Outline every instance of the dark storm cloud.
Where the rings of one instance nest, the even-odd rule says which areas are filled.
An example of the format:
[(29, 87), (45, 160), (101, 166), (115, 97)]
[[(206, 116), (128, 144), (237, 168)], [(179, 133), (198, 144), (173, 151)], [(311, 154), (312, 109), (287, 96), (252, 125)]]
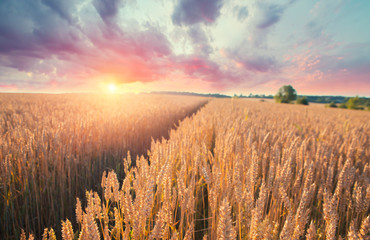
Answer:
[(172, 15), (172, 20), (175, 25), (192, 25), (197, 23), (201, 23), (210, 24), (214, 22), (220, 14), (220, 10), (223, 5), (223, 0), (178, 0)]

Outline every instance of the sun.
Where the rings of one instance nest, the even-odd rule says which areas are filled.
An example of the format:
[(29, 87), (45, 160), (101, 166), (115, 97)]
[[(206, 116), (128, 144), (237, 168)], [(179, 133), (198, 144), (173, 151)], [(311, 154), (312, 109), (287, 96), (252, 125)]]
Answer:
[(108, 86), (108, 88), (109, 92), (114, 93), (117, 91), (117, 87), (114, 83), (110, 83)]

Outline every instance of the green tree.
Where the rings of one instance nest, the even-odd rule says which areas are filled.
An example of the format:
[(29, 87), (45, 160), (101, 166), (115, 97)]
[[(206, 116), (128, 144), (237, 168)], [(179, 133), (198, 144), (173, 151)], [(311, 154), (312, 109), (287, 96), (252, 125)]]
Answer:
[(347, 102), (347, 108), (350, 109), (361, 109), (359, 105), (360, 104), (360, 100), (358, 96), (357, 96), (353, 98), (350, 98)]
[(274, 97), (276, 102), (283, 103), (288, 103), (291, 101), (296, 100), (297, 96), (297, 93), (295, 89), (290, 85), (286, 85), (282, 86)]
[(303, 96), (305, 97), (298, 98), (296, 102), (298, 104), (305, 105), (309, 105), (307, 98), (308, 97)]
[(335, 102), (331, 102), (328, 106), (328, 107), (333, 108), (337, 108), (337, 106)]

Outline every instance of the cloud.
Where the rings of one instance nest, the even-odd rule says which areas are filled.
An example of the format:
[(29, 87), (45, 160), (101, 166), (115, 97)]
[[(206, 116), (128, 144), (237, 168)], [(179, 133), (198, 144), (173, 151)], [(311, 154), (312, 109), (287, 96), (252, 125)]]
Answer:
[(236, 18), (240, 24), (243, 24), (243, 35), (246, 41), (250, 46), (251, 50), (256, 49), (262, 49), (260, 50), (268, 49), (269, 41), (270, 43), (269, 35), (277, 33), (271, 33), (274, 26), (279, 23), (284, 15), (284, 12), (290, 7), (291, 7), (295, 0), (282, 0), (278, 2), (266, 0), (266, 1), (251, 0), (247, 2), (245, 6), (235, 5), (231, 10)]
[(241, 22), (245, 20), (248, 16), (249, 15), (248, 8), (245, 6), (235, 6), (233, 11), (236, 16), (237, 19)]
[[(126, 83), (135, 81), (144, 82), (156, 81), (171, 76), (177, 76), (210, 83), (215, 85), (226, 86), (228, 81), (237, 81), (237, 75), (221, 68), (218, 63), (209, 59), (209, 55), (213, 53), (209, 37), (201, 26), (191, 26), (185, 31), (194, 48), (194, 55), (175, 55), (172, 51), (172, 46), (160, 27), (146, 23), (140, 26), (121, 28), (111, 24), (117, 14), (117, 1), (108, 6), (103, 6), (101, 2), (95, 1), (93, 5), (80, 6), (83, 10), (75, 13), (75, 9), (58, 2), (37, 2), (33, 7), (25, 1), (23, 5), (8, 1), (3, 10), (4, 16), (10, 19), (16, 14), (10, 11), (4, 11), (11, 6), (22, 14), (13, 21), (5, 21), (0, 24), (0, 65), (23, 72), (23, 76), (17, 76), (24, 81), (32, 82), (32, 79), (44, 79), (33, 84), (41, 88), (42, 84), (61, 87), (83, 85), (98, 79), (102, 80), (111, 75), (118, 82)], [(219, 6), (217, 11), (205, 12), (205, 15), (215, 19)], [(208, 5), (216, 6), (220, 5), (204, 1), (201, 5), (205, 10)], [(89, 22), (99, 15), (107, 25), (100, 21)], [(78, 15), (78, 19), (74, 17)]]
[(218, 18), (220, 14), (220, 10), (223, 5), (223, 0), (178, 0), (172, 15), (172, 20), (175, 25), (191, 25), (199, 23), (211, 24)]
[(274, 4), (267, 4), (259, 3), (260, 14), (258, 19), (257, 22), (256, 27), (260, 29), (264, 29), (269, 27), (273, 25), (279, 21), (284, 10), (283, 6)]
[(187, 78), (201, 80), (207, 82), (215, 88), (220, 90), (224, 89), (233, 84), (238, 83), (240, 79), (240, 75), (236, 72), (231, 71), (227, 69), (224, 69), (217, 63), (204, 56), (190, 55), (186, 56), (176, 56), (170, 61), (174, 64), (172, 67), (180, 70)]
[(211, 46), (209, 42), (209, 40), (205, 32), (201, 27), (197, 26), (193, 26), (189, 28), (188, 33), (194, 49), (193, 51), (199, 54), (202, 54), (207, 56), (213, 52), (213, 48)]
[(253, 72), (262, 72), (266, 73), (267, 72), (276, 71), (277, 67), (277, 63), (275, 59), (273, 57), (265, 56), (245, 56), (247, 57), (240, 57), (239, 61), (243, 66), (246, 69)]
[(268, 72), (274, 69), (276, 65), (276, 62), (271, 58), (257, 57), (253, 57), (255, 58), (245, 59), (243, 62), (243, 64), (245, 68), (251, 71), (258, 72)]
[(117, 15), (119, 8), (123, 5), (123, 1), (121, 0), (93, 0), (93, 4), (96, 10), (99, 14), (103, 21), (107, 23), (113, 18)]
[(32, 56), (38, 58), (48, 57), (52, 53), (65, 51), (69, 52), (73, 51), (76, 52), (79, 47), (80, 30), (70, 24), (55, 14), (55, 10), (37, 1), (31, 3), (27, 1), (13, 1), (5, 1), (0, 7), (0, 13), (7, 20), (0, 23), (0, 30), (1, 34), (0, 41), (0, 54), (7, 53), (11, 55), (21, 55)]
[(225, 52), (226, 57), (232, 61), (238, 68), (242, 68), (245, 70), (255, 73), (259, 73), (278, 72), (282, 64), (278, 62), (278, 60), (273, 55), (269, 54), (265, 54), (250, 50), (249, 47), (245, 48), (240, 46), (239, 48), (227, 49)]
[[(73, 80), (82, 79), (86, 81), (92, 77), (107, 74), (115, 75), (121, 81), (154, 81), (156, 76), (163, 74), (162, 65), (166, 65), (166, 57), (172, 54), (170, 45), (165, 35), (157, 28), (147, 24), (139, 29), (134, 28), (120, 29), (105, 25), (98, 22), (92, 24), (82, 23), (85, 27), (81, 28), (76, 25), (73, 19), (74, 14), (73, 9), (57, 1), (47, 2), (36, 1), (32, 4), (27, 1), (5, 1), (0, 4), (0, 14), (9, 21), (0, 21), (0, 64), (20, 71), (33, 73), (33, 79), (45, 74), (52, 78), (68, 78)], [(96, 9), (103, 19), (111, 19), (117, 14), (119, 1), (109, 2), (95, 1), (93, 6), (86, 6), (90, 15), (95, 13), (90, 11)], [(81, 15), (79, 21), (84, 21), (92, 17), (87, 15)]]
[(41, 0), (42, 3), (47, 6), (54, 11), (62, 18), (66, 20), (70, 23), (72, 23), (74, 18), (72, 13), (71, 13), (73, 8), (74, 9), (76, 6), (76, 1), (66, 0), (61, 1), (57, 0)]
[[(314, 16), (324, 16), (331, 4), (317, 5), (315, 9), (320, 12), (310, 13), (305, 9), (299, 13), (306, 13), (301, 23), (293, 24), (291, 29), (277, 24), (286, 24), (293, 14), (286, 11), (295, 0), (265, 1), (251, 0), (242, 5), (236, 1), (212, 0), (174, 0), (169, 4), (149, 5), (143, 0), (138, 0), (133, 8), (127, 0), (66, 0), (62, 1), (52, 0), (0, 0), (0, 83), (2, 89), (37, 89), (58, 88), (66, 90), (87, 87), (93, 88), (103, 81), (114, 81), (122, 83), (139, 82), (146, 86), (155, 86), (167, 81), (171, 86), (180, 87), (202, 86), (206, 90), (245, 89), (243, 90), (269, 88), (288, 83), (303, 89), (309, 85), (324, 86), (320, 81), (327, 81), (333, 84), (344, 84), (349, 79), (366, 87), (369, 77), (369, 42), (364, 33), (357, 44), (351, 37), (341, 38), (345, 33), (337, 34), (329, 29), (334, 20), (321, 17), (315, 20)], [(300, 3), (294, 6), (294, 11), (307, 4)], [(298, 33), (290, 38), (292, 31)]]
[(182, 68), (186, 74), (187, 74), (192, 77), (199, 78), (203, 79), (210, 82), (217, 81), (220, 76), (220, 72), (219, 66), (215, 63), (205, 58), (203, 58), (195, 56), (185, 56), (183, 57), (179, 57), (177, 60), (178, 67)]
[(328, 16), (328, 11), (331, 11), (337, 13), (343, 8), (346, 2), (350, 2), (347, 0), (320, 0), (316, 2), (314, 6), (310, 11), (310, 13), (313, 17), (317, 18), (319, 17)]
[(283, 0), (276, 3), (276, 1), (260, 1), (252, 1), (252, 4), (250, 4), (251, 9), (250, 10), (253, 24), (256, 29), (261, 31), (269, 28), (273, 26), (278, 23), (281, 19), (284, 13), (296, 0)]
[(319, 65), (322, 60), (321, 61), (322, 56), (318, 54), (316, 54), (308, 50), (305, 51), (301, 53), (297, 54), (296, 54), (290, 59), (290, 63), (294, 65), (301, 71), (308, 71), (306, 72), (317, 70)]

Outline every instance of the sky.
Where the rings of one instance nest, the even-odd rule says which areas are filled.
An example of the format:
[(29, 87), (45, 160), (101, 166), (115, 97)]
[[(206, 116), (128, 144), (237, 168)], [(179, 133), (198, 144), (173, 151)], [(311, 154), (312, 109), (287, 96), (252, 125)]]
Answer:
[(165, 0), (0, 0), (0, 92), (98, 92), (113, 84), (122, 92), (173, 91), (185, 91), (205, 93), (244, 94), (275, 94), (282, 85), (292, 85), (300, 95), (321, 95), (370, 96), (370, 0), (364, 0)]

